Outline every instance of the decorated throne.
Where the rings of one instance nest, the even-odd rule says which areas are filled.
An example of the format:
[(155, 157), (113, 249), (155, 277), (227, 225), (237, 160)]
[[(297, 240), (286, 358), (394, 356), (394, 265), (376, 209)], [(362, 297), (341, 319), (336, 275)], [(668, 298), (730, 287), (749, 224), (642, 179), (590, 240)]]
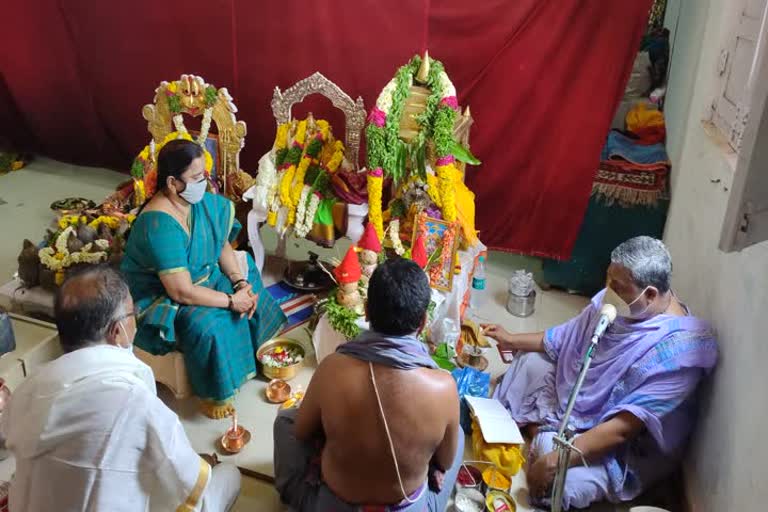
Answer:
[[(353, 99), (321, 73), (317, 72), (283, 91), (276, 86), (271, 104), (277, 128), (274, 146), (261, 159), (255, 185), (245, 196), (254, 202), (250, 216), (249, 235), (255, 254), (261, 246), (258, 230), (263, 221), (274, 228), (280, 236), (278, 254), (282, 255), (286, 235), (292, 234), (299, 238), (306, 238), (322, 246), (331, 247), (337, 239), (345, 235), (355, 240), (362, 232), (362, 221), (368, 213), (364, 174), (359, 173), (359, 156), (361, 136), (365, 121), (365, 111), (362, 98)], [(310, 113), (305, 120), (293, 119), (292, 109), (307, 97), (315, 94), (323, 96), (345, 115), (345, 132), (343, 141), (334, 139), (333, 129), (325, 119), (316, 118)]]
[[(246, 123), (236, 118), (237, 109), (227, 89), (217, 88), (198, 76), (184, 74), (177, 80), (170, 82), (163, 81), (156, 89), (153, 103), (145, 105), (141, 113), (148, 124), (148, 129), (152, 137), (149, 143), (137, 156), (131, 168), (132, 181), (109, 199), (119, 207), (138, 207), (154, 194), (156, 187), (156, 157), (163, 145), (173, 139), (184, 138), (198, 142), (205, 151), (206, 167), (209, 177), (211, 191), (225, 195), (235, 202), (239, 220), (244, 221), (247, 214), (247, 205), (242, 202), (242, 194), (253, 184), (253, 178), (247, 173), (240, 169), (239, 158), (247, 132)], [(199, 129), (186, 128), (185, 120), (199, 120)]]

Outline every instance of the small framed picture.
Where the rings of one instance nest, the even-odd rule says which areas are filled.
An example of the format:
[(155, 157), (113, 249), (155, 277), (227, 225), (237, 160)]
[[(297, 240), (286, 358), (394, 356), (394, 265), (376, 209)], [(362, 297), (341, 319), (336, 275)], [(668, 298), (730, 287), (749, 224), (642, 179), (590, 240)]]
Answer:
[(415, 241), (419, 234), (424, 234), (426, 252), (428, 256), (428, 262), (425, 270), (429, 276), (431, 288), (450, 292), (453, 286), (454, 264), (458, 247), (458, 239), (459, 235), (458, 223), (451, 224), (442, 220), (429, 217), (423, 212), (417, 216), (414, 226), (412, 241)]

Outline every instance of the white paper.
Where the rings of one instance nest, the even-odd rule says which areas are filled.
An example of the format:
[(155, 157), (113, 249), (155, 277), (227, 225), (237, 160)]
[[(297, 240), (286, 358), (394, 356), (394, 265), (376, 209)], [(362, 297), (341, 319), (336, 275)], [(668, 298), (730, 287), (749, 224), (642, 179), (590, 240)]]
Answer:
[(512, 418), (509, 412), (498, 400), (468, 396), (464, 396), (473, 414), (477, 419), (484, 439), (487, 443), (516, 444), (523, 444), (524, 440), (520, 431), (516, 423)]

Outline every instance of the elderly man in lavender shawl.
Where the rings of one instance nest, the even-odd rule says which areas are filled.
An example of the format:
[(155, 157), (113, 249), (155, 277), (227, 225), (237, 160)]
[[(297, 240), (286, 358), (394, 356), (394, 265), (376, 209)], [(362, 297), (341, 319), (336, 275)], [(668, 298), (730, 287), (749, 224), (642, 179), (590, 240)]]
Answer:
[(580, 456), (572, 456), (562, 506), (581, 508), (605, 499), (615, 502), (633, 499), (655, 481), (668, 475), (675, 467), (694, 420), (694, 392), (700, 380), (716, 363), (717, 349), (714, 333), (707, 323), (692, 316), (670, 289), (671, 257), (661, 241), (648, 237), (636, 237), (625, 242), (613, 251), (607, 274), (607, 285), (576, 318), (545, 332), (512, 335), (497, 325), (487, 325), (486, 334), (497, 340), (502, 351), (517, 351), (518, 356), (504, 376), (494, 394), (533, 437), (527, 475), (531, 498), (538, 503), (546, 503), (556, 471), (557, 457), (553, 441), (603, 303), (615, 305), (619, 315), (601, 339), (570, 419), (570, 427), (576, 433), (575, 446), (582, 451), (589, 466), (584, 468)]

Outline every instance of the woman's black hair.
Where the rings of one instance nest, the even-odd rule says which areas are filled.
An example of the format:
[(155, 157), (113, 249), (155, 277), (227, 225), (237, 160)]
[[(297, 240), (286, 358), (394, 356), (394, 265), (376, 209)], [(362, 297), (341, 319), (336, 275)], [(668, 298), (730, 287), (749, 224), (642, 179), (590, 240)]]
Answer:
[(195, 142), (183, 139), (178, 139), (167, 142), (160, 151), (157, 160), (157, 191), (166, 190), (168, 177), (173, 177), (179, 180), (181, 176), (189, 167), (194, 159), (203, 156), (203, 149)]

